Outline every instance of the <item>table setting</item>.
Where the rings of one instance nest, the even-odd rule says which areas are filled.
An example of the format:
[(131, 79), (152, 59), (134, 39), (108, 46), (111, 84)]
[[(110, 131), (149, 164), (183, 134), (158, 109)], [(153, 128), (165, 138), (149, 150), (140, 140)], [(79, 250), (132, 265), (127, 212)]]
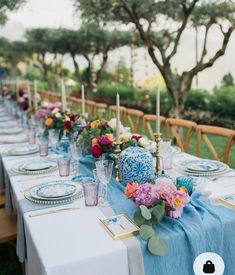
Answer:
[[(127, 133), (120, 133), (119, 122), (113, 129), (106, 121), (92, 120), (85, 124), (85, 120), (79, 116), (61, 112), (56, 110), (53, 114), (49, 113), (43, 120), (46, 136), (38, 133), (35, 129), (29, 128), (34, 137), (25, 134), (25, 139), (19, 138), (20, 134), (16, 135), (20, 146), (12, 147), (11, 142), (15, 139), (1, 140), (0, 134), (0, 146), (6, 191), (6, 206), (10, 212), (16, 207), (18, 215), (17, 254), (21, 262), (26, 262), (26, 274), (77, 274), (78, 270), (82, 274), (93, 274), (96, 269), (98, 274), (129, 275), (176, 274), (178, 264), (184, 262), (181, 269), (181, 275), (193, 274), (193, 260), (197, 255), (206, 251), (215, 251), (223, 257), (228, 270), (233, 270), (234, 265), (233, 260), (225, 257), (227, 252), (233, 254), (235, 242), (230, 238), (235, 228), (235, 223), (233, 206), (235, 201), (234, 171), (222, 162), (197, 158), (182, 152), (172, 146), (170, 140), (161, 139), (159, 123), (157, 129), (156, 142), (146, 142), (146, 138), (134, 133), (130, 134), (127, 140)], [(121, 228), (127, 237), (123, 239), (110, 236), (107, 231), (116, 227)], [(128, 234), (121, 226), (128, 227), (130, 222), (134, 224), (135, 234)], [(55, 121), (60, 121), (62, 132), (58, 134)], [(107, 226), (106, 230), (102, 227), (102, 223)], [(123, 214), (129, 221), (123, 220)], [(172, 258), (177, 265), (172, 264)], [(121, 219), (121, 224), (117, 223)]]

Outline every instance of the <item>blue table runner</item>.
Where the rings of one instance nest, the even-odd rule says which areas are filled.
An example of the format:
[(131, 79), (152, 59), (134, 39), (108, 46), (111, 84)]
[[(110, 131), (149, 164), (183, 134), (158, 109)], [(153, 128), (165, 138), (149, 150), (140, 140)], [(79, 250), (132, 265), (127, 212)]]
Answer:
[[(184, 209), (183, 216), (179, 219), (173, 219), (165, 216), (164, 220), (154, 229), (168, 242), (168, 251), (167, 255), (162, 257), (153, 255), (149, 253), (146, 247), (147, 243), (137, 236), (141, 244), (142, 252), (146, 275), (189, 275), (194, 274), (193, 269), (193, 262), (198, 255), (204, 252), (214, 252), (220, 255), (223, 259), (225, 263), (225, 275), (235, 275), (235, 212), (225, 207), (213, 205), (206, 199), (201, 197), (199, 192), (194, 192), (191, 197), (191, 201)], [(116, 180), (112, 179), (109, 185), (108, 192), (109, 199), (113, 202), (112, 207), (116, 214), (124, 213), (132, 219), (137, 207), (132, 200), (126, 199), (123, 193), (124, 189)], [(85, 176), (92, 176), (92, 170), (95, 166), (93, 158), (91, 156), (81, 159), (81, 170)]]

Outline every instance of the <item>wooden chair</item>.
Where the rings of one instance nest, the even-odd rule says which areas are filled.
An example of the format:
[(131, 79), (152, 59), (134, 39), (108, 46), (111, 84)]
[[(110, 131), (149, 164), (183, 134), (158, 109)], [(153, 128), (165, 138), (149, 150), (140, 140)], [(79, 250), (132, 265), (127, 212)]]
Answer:
[[(109, 119), (117, 117), (116, 116), (116, 105), (110, 105), (109, 108)], [(126, 112), (126, 107), (122, 106), (120, 106), (120, 120), (123, 121), (125, 120)]]
[(132, 133), (137, 133), (142, 119), (143, 119), (144, 113), (142, 111), (134, 109), (126, 109), (126, 116), (129, 124), (131, 128)]
[(82, 102), (81, 104), (82, 100), (80, 98), (72, 97), (74, 96), (69, 96), (68, 99), (69, 106), (72, 111), (76, 113), (81, 113), (81, 106)]
[[(177, 144), (183, 152), (187, 152), (188, 150), (190, 140), (197, 126), (197, 125), (195, 122), (187, 120), (174, 118), (170, 118), (166, 119), (166, 138), (169, 138), (170, 133), (170, 131)], [(186, 134), (184, 136), (183, 131), (184, 130), (186, 130)]]
[[(145, 135), (146, 135), (146, 130), (148, 130), (148, 134), (149, 133), (152, 140), (154, 141), (155, 139), (154, 134), (156, 131), (154, 132), (152, 125), (153, 123), (156, 124), (156, 122), (157, 116), (155, 115), (150, 114), (148, 115), (144, 115), (143, 117), (143, 121), (142, 134)], [(165, 117), (161, 116), (160, 117), (160, 127), (165, 123), (166, 119)]]
[(96, 103), (95, 106), (95, 116), (96, 116), (100, 119), (104, 118), (107, 110), (108, 110), (108, 108), (107, 104), (103, 103)]
[(0, 189), (0, 208), (3, 208), (5, 205), (5, 193), (4, 189)]
[(0, 244), (5, 243), (12, 241), (16, 239), (17, 231), (17, 218), (15, 214), (11, 216), (8, 216), (5, 209), (3, 208), (1, 209), (0, 210)]
[(85, 112), (89, 113), (88, 114), (88, 117), (93, 117), (94, 115), (95, 107), (96, 103), (94, 101), (90, 100), (85, 100)]
[[(201, 155), (201, 150), (202, 138), (205, 143), (209, 149), (212, 154), (213, 158), (216, 160), (221, 160), (221, 158), (223, 162), (227, 164), (229, 160), (229, 156), (230, 150), (235, 140), (235, 131), (233, 130), (221, 127), (212, 126), (204, 125), (198, 125), (196, 130), (197, 132), (197, 149), (196, 153), (198, 157)], [(214, 146), (208, 136), (208, 135), (213, 136), (220, 136), (225, 138), (226, 142), (225, 148), (219, 152), (217, 152)]]

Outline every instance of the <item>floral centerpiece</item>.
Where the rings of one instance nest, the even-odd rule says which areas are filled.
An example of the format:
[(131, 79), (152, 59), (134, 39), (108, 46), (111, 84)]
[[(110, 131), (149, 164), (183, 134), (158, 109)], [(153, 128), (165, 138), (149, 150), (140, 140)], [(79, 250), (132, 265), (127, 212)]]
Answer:
[(54, 110), (58, 111), (61, 110), (61, 103), (59, 102), (50, 103), (47, 101), (43, 101), (42, 103), (41, 101), (41, 105), (40, 108), (36, 111), (35, 116), (40, 119), (44, 119), (48, 114)]
[(75, 114), (66, 112), (62, 112), (59, 108), (55, 108), (45, 116), (44, 121), (45, 128), (45, 132), (47, 132), (51, 129), (55, 129), (59, 131), (60, 133), (60, 138), (64, 132), (67, 136), (72, 137), (76, 139), (82, 128), (86, 126), (86, 124), (85, 120), (81, 118), (79, 114)]
[(133, 200), (138, 207), (138, 209), (135, 214), (134, 217), (135, 222), (140, 226), (140, 237), (148, 242), (147, 247), (151, 254), (162, 256), (167, 253), (167, 244), (165, 240), (156, 235), (154, 229), (153, 230), (154, 225), (160, 223), (163, 218), (167, 215), (172, 218), (180, 218), (183, 212), (183, 209), (188, 202), (190, 201), (190, 197), (186, 188), (184, 187), (177, 188), (172, 179), (165, 176), (161, 176), (156, 179), (155, 184), (147, 183), (140, 185), (138, 183), (132, 182), (128, 183), (125, 189), (125, 196)]
[(87, 123), (86, 127), (83, 128), (81, 132), (78, 136), (78, 140), (83, 142), (86, 153), (88, 154), (90, 153), (96, 158), (100, 157), (103, 153), (112, 153), (114, 149), (114, 141), (113, 130), (109, 125), (107, 121), (103, 120), (92, 120)]
[(147, 148), (149, 144), (149, 140), (146, 138), (138, 134), (126, 133), (124, 133), (120, 135), (120, 140), (122, 143), (123, 149), (128, 147), (131, 146), (138, 146), (142, 147), (146, 149)]

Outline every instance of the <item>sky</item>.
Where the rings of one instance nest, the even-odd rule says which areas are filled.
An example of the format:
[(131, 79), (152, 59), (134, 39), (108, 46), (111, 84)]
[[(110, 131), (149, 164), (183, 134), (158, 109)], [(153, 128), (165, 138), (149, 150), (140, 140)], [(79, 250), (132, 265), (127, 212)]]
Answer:
[[(24, 35), (24, 29), (36, 27), (64, 27), (77, 29), (81, 23), (77, 14), (75, 17), (72, 4), (72, 0), (29, 0), (17, 11), (11, 12), (8, 16), (9, 20), (5, 26), (0, 28), (0, 36), (5, 36), (9, 39), (14, 40), (19, 39)], [(213, 67), (199, 74), (199, 88), (213, 89), (214, 86), (219, 84), (224, 74), (231, 72), (235, 79), (235, 64), (234, 60), (235, 56), (235, 34), (234, 32), (230, 42), (225, 56), (218, 60)], [(183, 36), (181, 42), (179, 52), (173, 62), (173, 66), (179, 71), (190, 68), (195, 62), (195, 33), (192, 31), (187, 31)], [(136, 81), (140, 81), (144, 78), (159, 74), (158, 71), (148, 55), (146, 60), (144, 49), (140, 49), (136, 52), (138, 61), (134, 64), (135, 78)], [(126, 65), (130, 66), (131, 61), (130, 57), (131, 55), (129, 47), (123, 47), (109, 54), (109, 59), (108, 68), (112, 68), (117, 65), (120, 59), (125, 60)], [(217, 50), (221, 43), (221, 37), (217, 29), (213, 29), (210, 34), (209, 39), (209, 50), (211, 54)], [(71, 69), (73, 69), (71, 60), (67, 60), (65, 64), (67, 66)], [(203, 35), (199, 34), (199, 47), (202, 43)], [(85, 65), (84, 60), (81, 59), (81, 64)]]

